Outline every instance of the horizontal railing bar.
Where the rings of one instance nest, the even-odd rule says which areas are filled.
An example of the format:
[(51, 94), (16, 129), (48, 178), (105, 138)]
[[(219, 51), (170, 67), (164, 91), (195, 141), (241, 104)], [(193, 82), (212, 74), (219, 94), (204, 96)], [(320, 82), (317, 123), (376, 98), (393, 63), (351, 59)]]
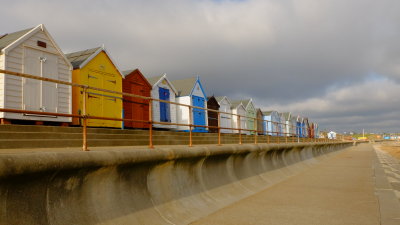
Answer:
[[(250, 121), (254, 123), (255, 129), (249, 129), (240, 127), (236, 128), (232, 127), (227, 127), (203, 125), (180, 123), (175, 123), (156, 121), (148, 120), (143, 120), (120, 118), (94, 116), (90, 115), (83, 115), (59, 113), (26, 110), (10, 109), (4, 108), (0, 110), (0, 112), (19, 113), (31, 114), (35, 115), (54, 116), (80, 118), (85, 120), (92, 119), (107, 120), (129, 122), (134, 122), (148, 124), (151, 128), (153, 124), (168, 125), (185, 126), (189, 127), (190, 133), (192, 128), (200, 127), (212, 129), (218, 129), (219, 134), (221, 129), (237, 131), (240, 136), (242, 131), (249, 132), (250, 135), (261, 136), (278, 137), (278, 142), (283, 137), (287, 143), (289, 137), (294, 141), (296, 137), (300, 141), (313, 141), (314, 137), (314, 128), (308, 126), (310, 125), (303, 126), (291, 125), (294, 123), (288, 122), (278, 122), (266, 120), (262, 118), (236, 114), (208, 108), (183, 104), (144, 96), (132, 94), (132, 93), (121, 92), (105, 89), (64, 81), (27, 74), (0, 69), (0, 73), (21, 77), (29, 79), (33, 79), (65, 85), (82, 88), (85, 94), (97, 95), (121, 99), (125, 101), (129, 100), (117, 96), (101, 94), (101, 93), (86, 92), (88, 89), (102, 92), (106, 92), (118, 95), (148, 100), (148, 103), (144, 102), (140, 104), (150, 105), (152, 101), (156, 101), (181, 106), (188, 107), (190, 113), (195, 110), (201, 110), (218, 113), (219, 117), (214, 119), (219, 121), (225, 115), (230, 115), (230, 119), (234, 119), (235, 115), (238, 119), (239, 124), (245, 120)], [(267, 126), (265, 127), (271, 126), (280, 130), (276, 131), (264, 129), (259, 130), (260, 122), (262, 127)], [(257, 137), (255, 137), (255, 143), (257, 143)], [(289, 130), (297, 131), (292, 133)]]

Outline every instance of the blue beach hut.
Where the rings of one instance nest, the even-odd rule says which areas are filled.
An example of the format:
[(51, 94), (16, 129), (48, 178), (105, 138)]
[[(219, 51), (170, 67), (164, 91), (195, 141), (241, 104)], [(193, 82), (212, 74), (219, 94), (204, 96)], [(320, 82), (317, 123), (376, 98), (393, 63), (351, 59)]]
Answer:
[(278, 112), (276, 111), (265, 111), (263, 112), (262, 112), (264, 116), (263, 118), (264, 120), (263, 124), (264, 128), (264, 134), (274, 136), (278, 136), (280, 131), (280, 125), (279, 127), (280, 120), (280, 116)]
[[(199, 77), (194, 77), (185, 79), (172, 81), (172, 83), (176, 89), (178, 93), (176, 98), (176, 102), (182, 104), (194, 106), (196, 107), (207, 108), (207, 104), (206, 94), (204, 90), (200, 81)], [(207, 126), (208, 123), (206, 110), (196, 108), (192, 108), (191, 116), (193, 125)], [(189, 107), (185, 106), (177, 105), (177, 124), (189, 124), (190, 120), (189, 111)], [(208, 129), (204, 127), (193, 127), (192, 132), (208, 132)], [(177, 127), (177, 130), (184, 131), (189, 131), (189, 126), (181, 125)]]

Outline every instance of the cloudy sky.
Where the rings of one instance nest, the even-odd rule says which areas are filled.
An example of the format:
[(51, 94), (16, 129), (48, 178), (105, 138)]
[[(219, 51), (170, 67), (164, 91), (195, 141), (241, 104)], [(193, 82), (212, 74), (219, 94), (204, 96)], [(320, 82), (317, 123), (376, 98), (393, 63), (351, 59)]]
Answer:
[(321, 129), (344, 131), (359, 131), (364, 129), (369, 132), (400, 132), (400, 0), (394, 0), (129, 0), (78, 0), (61, 1), (53, 0), (37, 1), (2, 0), (0, 33), (7, 33), (35, 26), (41, 23), (45, 25), (65, 53), (99, 46), (103, 43), (121, 69), (139, 68), (147, 76), (166, 74), (173, 80), (199, 75), (208, 94), (225, 95), (232, 99), (253, 98), (257, 107), (267, 110), (289, 111), (307, 117), (320, 124)]

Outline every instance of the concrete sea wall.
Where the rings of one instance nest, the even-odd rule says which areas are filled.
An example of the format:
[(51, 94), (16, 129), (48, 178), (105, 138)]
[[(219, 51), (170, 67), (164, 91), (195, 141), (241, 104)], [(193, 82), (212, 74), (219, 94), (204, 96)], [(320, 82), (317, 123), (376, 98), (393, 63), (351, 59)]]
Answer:
[(194, 147), (174, 147), (150, 150), (146, 149), (59, 153), (49, 152), (0, 155), (0, 225), (11, 225), (81, 225), (102, 224), (106, 225), (131, 224), (187, 224), (230, 204), (260, 191), (308, 168), (330, 153), (340, 150), (352, 145), (352, 143), (325, 143), (301, 144), (281, 144), (237, 145)]

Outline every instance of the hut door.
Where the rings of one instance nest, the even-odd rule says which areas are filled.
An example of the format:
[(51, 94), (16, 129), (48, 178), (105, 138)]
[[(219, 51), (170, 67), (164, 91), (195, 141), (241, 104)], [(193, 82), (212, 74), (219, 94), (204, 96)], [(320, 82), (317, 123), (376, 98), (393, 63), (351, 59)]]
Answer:
[[(231, 115), (222, 113), (220, 114), (221, 120), (221, 127), (227, 128), (231, 128)], [(228, 112), (228, 106), (224, 104), (221, 105), (222, 112)], [(232, 131), (228, 130), (223, 130), (225, 132), (229, 132), (229, 133)]]
[[(193, 108), (193, 124), (196, 125), (205, 125), (205, 113), (203, 109), (201, 109)], [(192, 96), (193, 107), (194, 106), (200, 107), (204, 108), (205, 106), (205, 99), (197, 96)], [(203, 127), (195, 127), (194, 131), (203, 131), (206, 129)]]
[[(41, 111), (50, 112), (57, 112), (58, 97), (57, 84), (54, 83), (24, 78), (23, 87), (23, 102), (25, 110)], [(24, 55), (24, 73), (30, 74), (53, 79), (58, 79), (58, 56), (54, 54), (47, 53), (36, 50), (35, 49), (25, 48)]]
[[(148, 115), (148, 109), (147, 109), (145, 100), (141, 98), (133, 98), (132, 109), (132, 118), (136, 120), (140, 120), (144, 121), (148, 120), (147, 113)], [(134, 95), (146, 96), (145, 89), (145, 87), (141, 84), (131, 82), (131, 93), (136, 94)], [(133, 127), (138, 128), (143, 128), (148, 127), (147, 125), (141, 122), (133, 122)]]
[[(57, 84), (55, 83), (41, 81), (42, 88), (42, 110), (48, 112), (57, 112), (58, 98)], [(53, 79), (58, 79), (58, 56), (53, 54), (45, 53), (44, 54), (44, 58), (42, 58), (42, 77)]]
[[(40, 92), (41, 94), (40, 87), (40, 82), (41, 81), (27, 78), (23, 78), (23, 100), (24, 110), (40, 111), (40, 101), (41, 97)], [(39, 76), (41, 76), (41, 67), (40, 58), (43, 54), (41, 52), (30, 48), (25, 48), (24, 61), (23, 65), (24, 67), (23, 73)]]
[[(169, 104), (164, 102), (160, 102), (160, 121), (163, 122), (170, 122), (170, 113)], [(170, 101), (170, 94), (168, 89), (163, 88), (159, 87), (159, 99), (162, 100)]]
[[(253, 118), (255, 117), (255, 112), (250, 109), (248, 114), (249, 115), (247, 116), (251, 118), (248, 118), (247, 117), (248, 125), (247, 129), (253, 130), (255, 127), (255, 123), (253, 122), (255, 122)], [(251, 133), (254, 133), (252, 130)]]
[[(87, 98), (87, 114), (91, 116), (97, 116), (101, 117), (105, 116), (103, 113), (103, 109), (104, 101), (103, 99), (102, 92), (93, 90), (88, 93)], [(102, 88), (102, 75), (94, 72), (90, 72), (88, 75), (88, 84), (89, 86)], [(103, 126), (104, 124), (104, 120), (94, 119), (89, 119), (88, 121), (88, 125), (91, 126)]]
[[(102, 100), (103, 108), (103, 115), (104, 117), (115, 118), (121, 118), (121, 111), (117, 109), (119, 109), (119, 104), (121, 104), (119, 98), (111, 97), (116, 95), (108, 92), (104, 92), (101, 94), (105, 95), (102, 97), (103, 101)], [(114, 74), (110, 74), (108, 73), (105, 75), (99, 75), (98, 77), (102, 76), (102, 83), (100, 83), (104, 89), (110, 90), (112, 91), (116, 91), (120, 90), (117, 86), (117, 81)], [(108, 121), (104, 121), (104, 123), (109, 125), (110, 126), (114, 126), (118, 127), (120, 123), (121, 122), (117, 121), (107, 120)]]

